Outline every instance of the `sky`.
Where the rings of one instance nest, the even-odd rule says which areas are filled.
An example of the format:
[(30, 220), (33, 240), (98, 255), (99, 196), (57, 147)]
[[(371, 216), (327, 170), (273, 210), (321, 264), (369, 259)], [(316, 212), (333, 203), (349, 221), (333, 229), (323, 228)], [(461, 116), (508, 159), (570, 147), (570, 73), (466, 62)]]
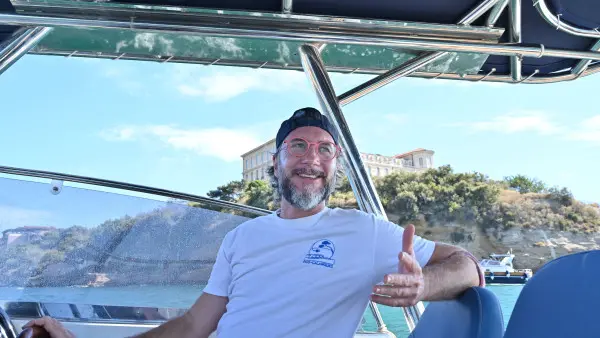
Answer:
[[(0, 165), (52, 171), (116, 180), (202, 195), (222, 184), (243, 178), (241, 154), (274, 137), (281, 122), (299, 108), (318, 105), (315, 94), (302, 72), (161, 63), (106, 60), (27, 55), (0, 76), (1, 121), (0, 132)], [(344, 112), (359, 150), (393, 156), (419, 147), (434, 150), (434, 166), (450, 164), (457, 172), (481, 172), (495, 179), (521, 174), (540, 179), (552, 186), (568, 187), (578, 199), (588, 202), (600, 202), (600, 181), (597, 176), (600, 159), (600, 110), (594, 102), (600, 83), (600, 76), (596, 75), (565, 83), (537, 85), (512, 85), (417, 79), (401, 79), (344, 107)], [(332, 80), (338, 95), (373, 76), (350, 74), (332, 74)]]

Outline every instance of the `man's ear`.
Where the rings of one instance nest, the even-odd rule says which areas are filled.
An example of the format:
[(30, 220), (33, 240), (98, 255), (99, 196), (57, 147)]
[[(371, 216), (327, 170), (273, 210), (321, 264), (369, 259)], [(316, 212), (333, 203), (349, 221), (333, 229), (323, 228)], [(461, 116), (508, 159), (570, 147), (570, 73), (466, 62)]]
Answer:
[(278, 164), (277, 154), (274, 154), (272, 158), (273, 164), (273, 174), (275, 178), (277, 178)]

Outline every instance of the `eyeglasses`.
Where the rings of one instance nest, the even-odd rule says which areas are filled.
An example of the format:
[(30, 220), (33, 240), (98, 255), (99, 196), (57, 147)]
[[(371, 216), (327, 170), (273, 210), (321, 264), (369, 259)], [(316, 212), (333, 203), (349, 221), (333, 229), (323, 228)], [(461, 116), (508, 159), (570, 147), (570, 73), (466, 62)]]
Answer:
[(321, 159), (326, 160), (331, 160), (336, 157), (340, 154), (341, 148), (337, 145), (331, 142), (326, 141), (314, 142), (309, 142), (302, 138), (296, 138), (282, 142), (287, 145), (287, 152), (291, 155), (297, 157), (303, 157), (309, 150), (312, 145), (316, 145), (317, 153)]

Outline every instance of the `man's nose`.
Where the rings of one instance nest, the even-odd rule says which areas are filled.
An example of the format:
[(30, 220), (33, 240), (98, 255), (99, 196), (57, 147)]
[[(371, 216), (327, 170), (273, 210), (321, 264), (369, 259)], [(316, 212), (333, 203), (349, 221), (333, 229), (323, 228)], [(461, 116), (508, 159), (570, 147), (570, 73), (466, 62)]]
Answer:
[(317, 145), (310, 145), (306, 153), (303, 158), (307, 162), (315, 163), (319, 163), (320, 162), (320, 158), (317, 151)]

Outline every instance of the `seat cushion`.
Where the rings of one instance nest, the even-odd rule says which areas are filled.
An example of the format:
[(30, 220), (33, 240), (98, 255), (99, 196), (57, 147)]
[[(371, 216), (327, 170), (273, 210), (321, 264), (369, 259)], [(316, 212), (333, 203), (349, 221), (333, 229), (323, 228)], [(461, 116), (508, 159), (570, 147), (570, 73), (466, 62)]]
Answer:
[(478, 287), (472, 287), (465, 292), (462, 296), (455, 300), (446, 301), (430, 302), (427, 306), (425, 311), (409, 338), (502, 338), (504, 330), (504, 323), (500, 304), (495, 294), (491, 291), (487, 289)]
[(583, 338), (600, 337), (600, 322), (597, 309), (600, 302), (600, 289), (598, 282), (600, 275), (600, 250), (595, 250), (564, 256), (549, 262), (532, 277), (522, 290), (513, 310), (505, 334), (505, 338), (535, 338), (564, 337)]

